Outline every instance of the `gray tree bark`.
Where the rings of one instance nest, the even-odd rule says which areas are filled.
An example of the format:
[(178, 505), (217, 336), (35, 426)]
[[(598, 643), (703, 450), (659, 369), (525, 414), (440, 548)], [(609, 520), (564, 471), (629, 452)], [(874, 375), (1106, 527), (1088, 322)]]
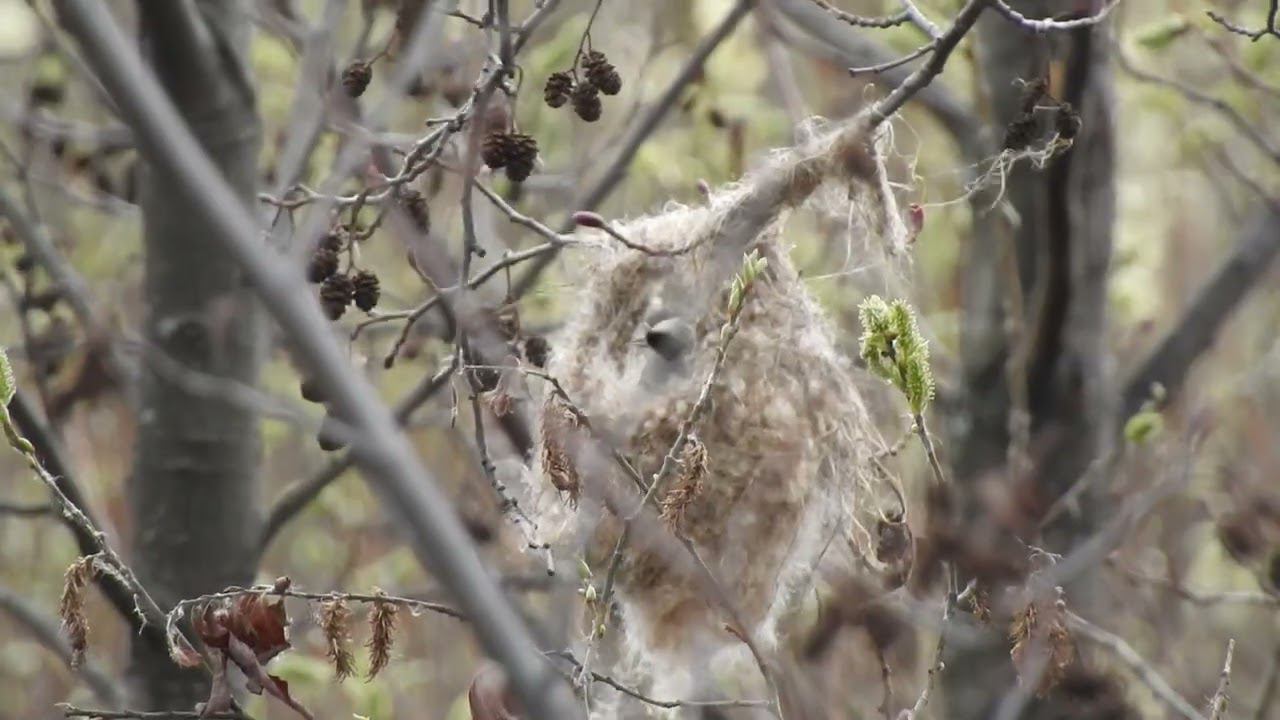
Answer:
[[(253, 579), (260, 520), (258, 497), (259, 428), (255, 414), (220, 397), (190, 394), (144, 361), (141, 385), (135, 465), (129, 490), (138, 576), (162, 605)], [(147, 167), (141, 187), (145, 232), (146, 353), (162, 353), (192, 370), (232, 382), (255, 384), (265, 346), (260, 311), (233, 258), (211, 231), (192, 219), (199, 216), (170, 178)], [(173, 101), (246, 206), (254, 202), (261, 131), (245, 60), (251, 26), (245, 0), (139, 0), (138, 11), (144, 52)], [(180, 669), (153, 643), (134, 642), (131, 678), (137, 706), (146, 709), (188, 709), (208, 694), (204, 674)]]
[[(1117, 401), (1107, 348), (1107, 282), (1115, 207), (1113, 105), (1105, 27), (1086, 28), (1059, 35), (1039, 36), (1016, 30), (999, 17), (986, 17), (980, 27), (981, 70), (993, 122), (1001, 127), (1016, 118), (1023, 92), (1016, 80), (1035, 81), (1056, 65), (1054, 94), (1079, 110), (1084, 123), (1073, 147), (1042, 172), (1023, 164), (1011, 173), (1005, 187), (1018, 221), (972, 239), (971, 254), (965, 269), (964, 422), (952, 436), (953, 466), (960, 485), (968, 489), (989, 473), (1007, 473), (1012, 386), (1025, 398), (1031, 453), (1027, 476), (1008, 478), (1009, 492), (1024, 482), (1044, 508), (1074, 483), (1092, 460), (1106, 453), (1113, 439)], [(944, 716), (956, 720), (994, 717), (1000, 700), (1015, 686), (1005, 629), (999, 626), (984, 643), (955, 649), (943, 676), (947, 707)], [(1095, 516), (1086, 497), (1083, 512), (1048, 529), (1042, 542), (1054, 551), (1065, 552), (1090, 532)], [(1021, 290), (1022, 347), (1011, 347), (1006, 312), (1014, 273), (1001, 268), (1011, 248), (1015, 253), (1017, 283)], [(1010, 3), (1029, 16), (1044, 17), (1073, 8), (1066, 2), (1028, 0)], [(1068, 588), (1068, 601), (1085, 602), (1083, 587)], [(970, 517), (982, 512), (970, 501)], [(1010, 364), (1011, 353), (1020, 352), (1021, 360)]]

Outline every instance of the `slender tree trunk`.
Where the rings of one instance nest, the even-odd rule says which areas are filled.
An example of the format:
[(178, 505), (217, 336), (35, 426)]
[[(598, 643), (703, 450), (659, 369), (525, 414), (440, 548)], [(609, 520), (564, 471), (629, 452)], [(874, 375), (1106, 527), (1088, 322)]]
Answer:
[[(955, 472), (966, 489), (993, 473), (1006, 475), (1009, 491), (1026, 482), (1042, 508), (1072, 485), (1092, 460), (1106, 454), (1112, 441), (1117, 403), (1107, 351), (1107, 280), (1114, 214), (1114, 162), (1113, 105), (1105, 28), (1087, 28), (1056, 36), (1039, 36), (1014, 30), (1000, 18), (987, 17), (980, 28), (981, 67), (993, 121), (1002, 127), (1018, 115), (1024, 94), (1018, 81), (1052, 77), (1051, 93), (1078, 109), (1084, 123), (1072, 149), (1040, 172), (1024, 164), (1013, 171), (1004, 187), (1018, 220), (998, 233), (975, 237), (966, 272), (965, 343), (965, 422), (953, 438)], [(986, 642), (954, 650), (944, 677), (948, 706), (943, 716), (956, 720), (994, 717), (998, 703), (1015, 685), (1004, 628), (997, 627)], [(1011, 387), (1018, 390), (1027, 411), (1029, 464), (1023, 477), (1009, 469)], [(1065, 552), (1089, 533), (1098, 520), (1086, 498), (1083, 513), (1050, 527), (1041, 542), (1056, 552)], [(1015, 272), (1021, 295), (1022, 360), (1012, 362), (1006, 314)], [(1030, 16), (1042, 17), (1066, 10), (1069, 3), (1029, 0), (1011, 3)], [(1085, 603), (1088, 595), (1083, 586), (1067, 588), (1069, 603)], [(1016, 271), (1001, 269), (1011, 247), (1016, 253)], [(981, 512), (971, 498), (971, 513)]]
[[(257, 417), (249, 409), (233, 405), (222, 396), (191, 394), (155, 363), (146, 362), (143, 369), (135, 466), (129, 493), (135, 524), (136, 571), (162, 605), (252, 579), (260, 523), (256, 473), (260, 454)], [(146, 249), (145, 278), (147, 355), (163, 354), (190, 370), (236, 383), (255, 384), (264, 348), (260, 311), (233, 260), (211, 234), (192, 218), (197, 216), (167, 176), (146, 169), (142, 186)], [(245, 61), (251, 28), (245, 0), (140, 0), (139, 16), (145, 53), (169, 94), (205, 148), (247, 205), (254, 201), (261, 132)], [(152, 644), (136, 641), (132, 653), (135, 700), (146, 709), (189, 709), (208, 694), (203, 674), (179, 669)]]

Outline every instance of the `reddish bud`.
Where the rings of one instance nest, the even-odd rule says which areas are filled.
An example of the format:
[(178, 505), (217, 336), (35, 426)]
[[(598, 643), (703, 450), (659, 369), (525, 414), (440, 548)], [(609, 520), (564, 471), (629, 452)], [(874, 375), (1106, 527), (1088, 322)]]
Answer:
[(917, 203), (912, 203), (908, 206), (909, 214), (909, 223), (912, 239), (918, 236), (923, 228), (925, 220), (925, 212), (923, 207)]
[(578, 211), (573, 214), (572, 218), (576, 224), (580, 226), (601, 229), (605, 228), (606, 224), (604, 218), (597, 213), (589, 211)]

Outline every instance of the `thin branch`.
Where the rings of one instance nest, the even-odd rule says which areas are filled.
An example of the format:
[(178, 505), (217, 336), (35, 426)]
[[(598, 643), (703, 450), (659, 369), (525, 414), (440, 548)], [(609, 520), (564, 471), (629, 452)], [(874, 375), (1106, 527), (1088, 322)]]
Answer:
[(66, 703), (61, 703), (57, 705), (62, 711), (65, 718), (83, 717), (99, 720), (241, 720), (246, 716), (233, 711), (223, 712), (203, 713), (195, 711), (180, 711), (176, 710), (156, 711), (126, 710), (107, 710), (95, 708), (82, 708)]
[(1176, 692), (1162, 676), (1130, 645), (1122, 638), (1091, 623), (1068, 610), (1065, 615), (1068, 625), (1080, 635), (1108, 649), (1137, 675), (1139, 679), (1150, 688), (1155, 695), (1172, 709), (1188, 720), (1205, 720), (1204, 716)]
[[(259, 542), (259, 553), (264, 552), (271, 542), (287, 524), (292, 519), (327, 487), (353, 466), (354, 460), (349, 452), (341, 458), (331, 462), (310, 478), (298, 482), (286, 488), (271, 506), (264, 523), (262, 536)], [(396, 421), (402, 425), (406, 424), (414, 412), (425, 403), (447, 384), (448, 379), (457, 368), (457, 360), (455, 356), (447, 366), (432, 376), (425, 378), (398, 403), (395, 410)]]
[(905, 13), (913, 24), (915, 25), (934, 41), (941, 37), (941, 32), (937, 25), (927, 18), (913, 0), (899, 0), (905, 9)]
[(1190, 589), (1169, 579), (1151, 576), (1130, 568), (1123, 567), (1118, 562), (1109, 559), (1107, 563), (1123, 574), (1130, 580), (1155, 585), (1165, 591), (1170, 591), (1180, 598), (1195, 605), (1209, 607), (1218, 605), (1241, 606), (1251, 606), (1263, 608), (1273, 608), (1280, 607), (1280, 596), (1254, 591), (1199, 591)]
[(15, 622), (26, 628), (39, 643), (53, 652), (69, 667), (79, 674), (98, 699), (112, 708), (118, 707), (125, 696), (123, 690), (112, 677), (90, 660), (77, 668), (72, 664), (72, 651), (60, 632), (58, 624), (12, 590), (0, 584), (0, 609), (7, 613)]
[[(158, 628), (163, 625), (164, 614), (146, 589), (138, 580), (132, 569), (122, 559), (87, 514), (64, 493), (58, 481), (43, 465), (33, 443), (23, 436), (17, 423), (6, 406), (0, 406), (0, 421), (8, 443), (12, 449), (22, 456), (29, 468), (50, 492), (61, 513), (75, 529), (77, 537), (83, 539), (82, 545), (87, 544), (92, 551), (82, 555), (94, 558), (95, 565), (103, 572), (97, 574), (114, 576), (121, 586), (118, 590), (129, 600), (119, 599), (118, 603), (131, 609), (120, 608), (135, 627), (144, 628), (151, 626)], [(176, 640), (186, 642), (181, 635)]]
[(1115, 7), (1119, 4), (1120, 0), (1110, 0), (1097, 12), (1089, 16), (1070, 19), (1059, 20), (1053, 19), (1038, 19), (1030, 18), (1020, 13), (1009, 5), (1005, 0), (990, 0), (992, 8), (1005, 19), (1025, 30), (1036, 33), (1056, 32), (1073, 30), (1097, 24), (1106, 18)]
[(1265, 210), (1254, 226), (1239, 241), (1209, 279), (1193, 297), (1185, 310), (1166, 333), (1136, 365), (1123, 385), (1122, 417), (1128, 417), (1137, 411), (1148, 396), (1154, 383), (1161, 383), (1169, 392), (1176, 392), (1194, 363), (1212, 344), (1218, 332), (1280, 253), (1280, 203)]
[(953, 21), (951, 27), (935, 40), (932, 54), (924, 65), (915, 71), (888, 95), (872, 106), (868, 112), (871, 127), (878, 126), (896, 112), (913, 96), (929, 84), (941, 72), (950, 56), (959, 43), (972, 28), (991, 0), (968, 0)]
[(896, 59), (864, 67), (852, 67), (847, 70), (852, 77), (859, 77), (870, 74), (877, 75), (884, 72), (907, 64), (936, 49), (936, 42), (931, 42), (921, 46), (911, 53)]
[(1265, 25), (1257, 30), (1251, 30), (1230, 20), (1212, 10), (1205, 12), (1212, 20), (1232, 33), (1244, 36), (1255, 42), (1265, 36), (1270, 35), (1280, 38), (1280, 0), (1270, 0)]
[(926, 707), (930, 699), (938, 677), (945, 668), (944, 657), (946, 646), (946, 631), (952, 614), (957, 603), (958, 596), (955, 587), (948, 591), (944, 606), (941, 624), (933, 662), (928, 671), (925, 685), (906, 720), (913, 720), (919, 717)]
[(1228, 690), (1230, 683), (1231, 668), (1235, 646), (1235, 639), (1228, 639), (1226, 655), (1216, 691), (1210, 702), (1210, 720), (1223, 720), (1226, 716), (1226, 712), (1228, 701)]
[[(57, 248), (45, 228), (34, 221), (24, 213), (17, 202), (4, 188), (0, 187), (0, 215), (5, 217), (28, 251), (45, 270), (70, 307), (78, 322), (92, 338), (110, 342), (111, 336), (99, 314), (99, 308), (104, 307), (93, 296), (86, 282)], [(126, 381), (130, 376), (130, 368), (113, 344), (107, 346), (109, 368), (117, 381)]]
[[(362, 435), (351, 450), (416, 555), (451, 590), (488, 654), (503, 664), (526, 710), (538, 717), (574, 718), (578, 710), (567, 687), (557, 681), (538, 655), (528, 628), (487, 573), (470, 538), (432, 474), (425, 468), (366, 378), (352, 371), (345, 353), (332, 336), (331, 326), (295, 268), (260, 241), (260, 229), (198, 143), (131, 42), (121, 32), (107, 8), (93, 0), (55, 0), (63, 22), (82, 47), (137, 138), (143, 155), (154, 169), (188, 194), (196, 215), (191, 220), (206, 224), (245, 270), (246, 277), (280, 325), (297, 354), (331, 398), (335, 414), (350, 421)], [(408, 55), (413, 56), (420, 42), (414, 42)]]
[(901, 12), (894, 15), (879, 17), (870, 17), (860, 16), (841, 10), (825, 0), (809, 0), (815, 5), (821, 8), (843, 22), (856, 27), (883, 29), (898, 26), (910, 21), (910, 14), (906, 11)]
[[(37, 462), (44, 472), (40, 477), (51, 485), (58, 511), (58, 516), (75, 537), (79, 554), (83, 557), (104, 552), (107, 534), (102, 531), (103, 526), (90, 510), (87, 500), (74, 478), (74, 474), (54, 434), (38, 417), (32, 404), (20, 389), (15, 395), (8, 408), (19, 433), (29, 442)], [(137, 632), (144, 636), (157, 647), (165, 647), (165, 640), (158, 610), (147, 620), (139, 616), (135, 591), (122, 576), (111, 573), (97, 573), (97, 582), (103, 594), (126, 622)], [(67, 511), (68, 504), (73, 511)]]
[(9, 515), (17, 517), (41, 517), (58, 513), (58, 505), (50, 503), (27, 503), (0, 501), (0, 515)]
[(454, 608), (439, 603), (408, 597), (387, 595), (383, 593), (310, 592), (289, 588), (280, 590), (270, 586), (241, 587), (232, 586), (221, 591), (179, 601), (167, 615), (166, 624), (172, 633), (177, 623), (189, 610), (217, 600), (234, 599), (249, 595), (302, 599), (314, 602), (342, 601), (369, 604), (391, 604), (413, 611), (427, 611), (447, 616), (459, 620), (467, 620), (466, 616)]
[[(675, 700), (661, 700), (653, 698), (623, 684), (609, 676), (588, 670), (593, 681), (602, 683), (640, 702), (659, 708), (670, 709), (685, 707), (694, 708), (767, 708), (772, 704), (766, 700), (731, 700), (709, 701)], [(581, 672), (585, 669), (580, 661), (568, 650), (546, 653), (550, 657), (559, 658), (570, 663), (576, 671)]]
[(1230, 125), (1250, 142), (1265, 153), (1275, 163), (1280, 164), (1280, 148), (1273, 145), (1261, 132), (1256, 125), (1247, 120), (1234, 106), (1222, 99), (1212, 96), (1181, 80), (1160, 76), (1141, 69), (1134, 65), (1121, 46), (1117, 43), (1113, 43), (1114, 54), (1120, 68), (1138, 80), (1173, 90), (1190, 102), (1212, 109)]

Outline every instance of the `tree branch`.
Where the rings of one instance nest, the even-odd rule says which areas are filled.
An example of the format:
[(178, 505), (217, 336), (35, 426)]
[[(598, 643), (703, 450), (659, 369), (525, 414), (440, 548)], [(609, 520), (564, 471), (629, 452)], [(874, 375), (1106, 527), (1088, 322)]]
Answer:
[(1150, 394), (1152, 384), (1159, 382), (1171, 393), (1179, 388), (1193, 364), (1211, 345), (1218, 332), (1252, 288), (1264, 276), (1280, 250), (1280, 201), (1265, 211), (1256, 223), (1234, 247), (1228, 256), (1194, 297), (1187, 308), (1165, 335), (1136, 366), (1124, 384), (1122, 412), (1124, 418), (1136, 413)]
[(0, 609), (6, 612), (20, 625), (26, 628), (38, 642), (59, 656), (63, 663), (75, 670), (100, 700), (112, 708), (119, 707), (124, 697), (124, 693), (115, 680), (94, 663), (87, 661), (79, 669), (72, 666), (72, 652), (60, 632), (57, 624), (9, 588), (0, 584)]
[(470, 617), (484, 649), (503, 665), (525, 707), (534, 717), (577, 718), (578, 708), (567, 688), (538, 656), (530, 632), (485, 569), (462, 524), (430, 472), (422, 464), (365, 377), (353, 372), (327, 321), (300, 274), (261, 242), (261, 232), (250, 213), (223, 179), (105, 7), (94, 0), (54, 0), (63, 21), (79, 43), (136, 135), (142, 152), (154, 168), (187, 194), (197, 215), (192, 220), (204, 223), (235, 257), (299, 355), (332, 399), (335, 412), (358, 428), (362, 436), (352, 446), (352, 453), (420, 561), (432, 569), (455, 596), (460, 609)]
[[(354, 465), (354, 459), (348, 454), (331, 462), (310, 478), (298, 482), (286, 488), (268, 511), (259, 545), (259, 554), (263, 553), (284, 526), (321, 493), (327, 487)], [(398, 423), (406, 423), (413, 413), (445, 385), (457, 366), (456, 357), (448, 366), (435, 375), (424, 379), (397, 404), (395, 416)]]
[[(101, 552), (103, 542), (98, 535), (103, 526), (90, 509), (86, 498), (74, 480), (74, 474), (62, 451), (61, 446), (51, 431), (38, 417), (29, 399), (20, 389), (9, 404), (9, 410), (18, 429), (31, 444), (40, 463), (48, 472), (58, 492), (79, 511), (88, 522), (88, 526), (78, 521), (73, 514), (59, 511), (58, 516), (75, 538), (79, 554), (85, 556)], [(138, 616), (134, 593), (120, 577), (111, 573), (98, 573), (95, 578), (102, 593), (132, 629), (160, 649), (167, 647), (162, 627), (153, 622), (143, 623)]]

